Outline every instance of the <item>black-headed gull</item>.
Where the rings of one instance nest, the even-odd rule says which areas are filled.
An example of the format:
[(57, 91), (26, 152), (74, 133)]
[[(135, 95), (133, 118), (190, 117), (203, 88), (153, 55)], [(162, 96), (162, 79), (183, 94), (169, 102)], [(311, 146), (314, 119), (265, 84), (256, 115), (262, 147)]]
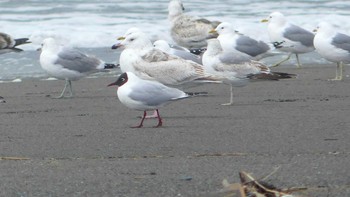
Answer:
[(272, 12), (267, 19), (263, 19), (261, 22), (268, 22), (268, 32), (270, 40), (279, 50), (289, 53), (288, 57), (280, 62), (277, 63), (273, 66), (277, 66), (288, 60), (292, 54), (296, 55), (298, 66), (300, 69), (301, 65), (299, 59), (299, 54), (311, 52), (315, 50), (313, 43), (314, 34), (313, 33), (291, 23), (289, 23), (283, 14), (279, 12)]
[(5, 33), (0, 32), (0, 54), (2, 54), (10, 52), (17, 52), (22, 51), (22, 49), (16, 47), (23, 44), (25, 44), (30, 43), (28, 38), (21, 38), (15, 39), (9, 35)]
[(329, 61), (337, 63), (336, 76), (333, 80), (343, 80), (343, 64), (350, 64), (350, 36), (342, 33), (337, 32), (337, 30), (330, 24), (326, 22), (321, 22), (314, 31), (316, 34), (314, 40), (314, 45), (318, 53), (323, 57)]
[(285, 73), (271, 72), (269, 68), (263, 64), (257, 61), (250, 60), (249, 56), (241, 53), (233, 52), (227, 52), (223, 51), (218, 39), (209, 39), (207, 49), (203, 56), (203, 64), (207, 72), (208, 72), (226, 79), (224, 82), (230, 85), (231, 94), (230, 95), (230, 102), (222, 105), (233, 105), (233, 86), (238, 87), (246, 86), (248, 82), (256, 80), (275, 80), (294, 77), (296, 75)]
[(159, 108), (174, 101), (191, 97), (190, 95), (178, 89), (174, 88), (168, 87), (156, 81), (144, 80), (138, 77), (132, 72), (128, 72), (121, 74), (119, 78), (114, 82), (107, 86), (111, 86), (115, 85), (118, 86), (117, 93), (120, 102), (129, 108), (136, 110), (143, 111), (143, 116), (139, 125), (132, 127), (133, 128), (141, 128), (146, 117), (147, 111), (151, 110), (155, 110), (157, 114), (158, 124), (154, 127), (160, 127), (163, 123), (161, 118), (159, 114)]
[(184, 7), (181, 0), (170, 0), (168, 7), (168, 18), (171, 24), (171, 28), (170, 31), (172, 39), (179, 45), (190, 49), (193, 48), (201, 48), (206, 46), (206, 39), (210, 38), (217, 37), (217, 35), (210, 34), (209, 31), (217, 26), (221, 22), (215, 21), (210, 21), (206, 19), (201, 18), (184, 14)]
[(49, 75), (58, 79), (65, 80), (65, 86), (60, 96), (54, 98), (61, 98), (65, 97), (65, 93), (67, 88), (69, 88), (69, 95), (66, 97), (72, 97), (73, 95), (72, 87), (71, 82), (79, 79), (89, 74), (100, 71), (104, 69), (108, 69), (116, 67), (114, 64), (107, 64), (99, 59), (85, 54), (75, 49), (58, 44), (55, 39), (51, 38), (47, 38), (43, 40), (41, 51), (40, 60), (41, 66)]

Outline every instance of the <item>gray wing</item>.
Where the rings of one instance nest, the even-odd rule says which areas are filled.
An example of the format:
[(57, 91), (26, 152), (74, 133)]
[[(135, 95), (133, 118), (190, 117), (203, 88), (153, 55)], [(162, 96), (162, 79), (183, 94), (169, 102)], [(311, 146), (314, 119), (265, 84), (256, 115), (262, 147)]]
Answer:
[(180, 90), (173, 88), (171, 88), (159, 83), (155, 83), (151, 81), (146, 81), (148, 82), (139, 85), (132, 88), (132, 92), (129, 95), (132, 99), (143, 103), (144, 104), (151, 106), (157, 106), (166, 103), (170, 101), (188, 97), (185, 93)]
[(313, 45), (314, 34), (302, 28), (295, 25), (292, 25), (286, 29), (283, 35), (286, 38), (293, 41), (298, 42), (299, 42), (305, 46), (310, 47), (314, 46)]
[(247, 36), (243, 36), (242, 34), (236, 41), (236, 50), (247, 54), (253, 57), (267, 52), (270, 48), (267, 44), (261, 41), (259, 41), (259, 42)]
[(93, 57), (90, 57), (77, 50), (69, 48), (65, 48), (60, 52), (58, 54), (58, 59), (53, 63), (58, 64), (62, 65), (61, 66), (70, 70), (73, 70), (81, 73), (88, 72), (95, 70), (99, 64), (103, 63), (98, 59)]
[(350, 36), (340, 33), (337, 33), (333, 39), (332, 38), (332, 42), (331, 44), (338, 48), (345, 50), (349, 52), (350, 52)]
[(200, 57), (189, 52), (180, 50), (175, 50), (174, 48), (173, 53), (173, 55), (180, 57), (184, 59), (193, 61), (199, 64), (202, 64), (201, 59)]
[(190, 51), (188, 49), (177, 45), (171, 45), (173, 44), (169, 45), (171, 49), (172, 48), (176, 50), (185, 51)]
[(220, 62), (221, 62), (225, 64), (240, 64), (246, 62), (248, 62), (252, 59), (249, 56), (241, 53), (233, 52), (224, 52), (220, 54), (219, 58)]

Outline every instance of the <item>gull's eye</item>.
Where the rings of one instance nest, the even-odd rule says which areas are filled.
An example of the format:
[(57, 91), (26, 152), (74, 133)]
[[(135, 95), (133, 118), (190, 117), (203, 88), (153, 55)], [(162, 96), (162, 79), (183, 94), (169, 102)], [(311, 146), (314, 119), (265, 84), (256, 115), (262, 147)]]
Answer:
[(221, 29), (224, 29), (224, 27), (221, 27)]
[(131, 42), (135, 40), (136, 39), (132, 38), (130, 40)]
[(126, 79), (125, 78), (121, 78), (122, 81), (124, 82)]

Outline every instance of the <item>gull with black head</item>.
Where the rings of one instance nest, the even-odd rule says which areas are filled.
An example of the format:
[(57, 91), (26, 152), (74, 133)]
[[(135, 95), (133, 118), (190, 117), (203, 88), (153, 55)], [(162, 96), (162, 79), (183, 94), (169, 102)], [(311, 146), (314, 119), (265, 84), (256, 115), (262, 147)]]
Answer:
[(115, 82), (108, 85), (109, 86), (118, 86), (117, 93), (120, 102), (129, 108), (136, 110), (143, 111), (143, 115), (140, 124), (131, 128), (139, 128), (143, 127), (143, 123), (147, 115), (147, 111), (151, 110), (155, 110), (157, 114), (158, 124), (154, 127), (159, 127), (163, 125), (163, 121), (159, 114), (159, 108), (164, 106), (174, 101), (192, 97), (192, 96), (178, 89), (174, 88), (168, 87), (156, 81), (143, 80), (131, 72), (127, 72), (122, 74)]

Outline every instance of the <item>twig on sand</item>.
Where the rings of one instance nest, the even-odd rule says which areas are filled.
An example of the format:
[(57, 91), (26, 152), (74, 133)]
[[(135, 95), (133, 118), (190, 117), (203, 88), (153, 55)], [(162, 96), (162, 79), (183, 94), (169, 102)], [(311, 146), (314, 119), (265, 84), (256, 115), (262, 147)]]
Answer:
[(21, 157), (0, 157), (0, 160), (28, 160), (31, 158)]
[[(302, 190), (306, 190), (308, 188), (296, 188), (282, 189), (278, 189), (272, 185), (269, 184), (262, 181), (259, 181), (253, 177), (253, 176), (248, 173), (244, 171), (240, 171), (239, 174), (241, 182), (242, 183), (236, 183), (230, 184), (225, 178), (222, 183), (224, 187), (224, 191), (227, 192), (234, 192), (238, 191), (240, 197), (256, 196), (259, 197), (297, 197), (296, 195), (292, 195), (293, 192), (302, 191)], [(266, 179), (273, 174), (279, 169), (277, 167), (275, 170), (266, 176), (261, 179)]]

